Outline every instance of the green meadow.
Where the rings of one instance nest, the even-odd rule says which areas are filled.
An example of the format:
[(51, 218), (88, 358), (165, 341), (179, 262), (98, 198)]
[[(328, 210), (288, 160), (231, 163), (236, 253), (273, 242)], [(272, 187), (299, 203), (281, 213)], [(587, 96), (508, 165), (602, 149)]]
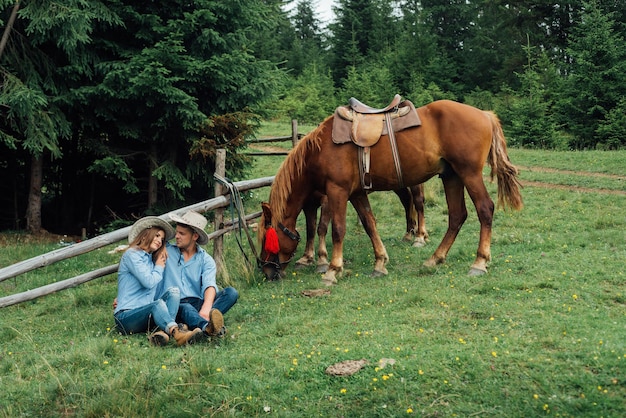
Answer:
[[(518, 212), (498, 210), (494, 217), (491, 261), (488, 274), (474, 278), (467, 275), (477, 247), (479, 223), (468, 198), (469, 216), (445, 263), (431, 270), (422, 266), (441, 240), (447, 225), (447, 209), (438, 178), (426, 183), (426, 219), (430, 240), (425, 248), (414, 248), (402, 239), (404, 226), (403, 209), (393, 192), (378, 192), (370, 196), (380, 232), (390, 257), (388, 276), (374, 279), (372, 247), (353, 210), (348, 211), (348, 232), (344, 246), (345, 272), (328, 294), (310, 297), (302, 292), (324, 288), (313, 267), (298, 271), (290, 264), (285, 279), (269, 283), (246, 265), (233, 233), (225, 237), (227, 267), (219, 282), (237, 287), (241, 299), (226, 316), (227, 337), (180, 348), (150, 346), (145, 335), (122, 336), (115, 332), (111, 305), (116, 293), (116, 274), (38, 299), (0, 309), (0, 417), (255, 417), (266, 416), (289, 417), (626, 417), (626, 151), (558, 152), (510, 149), (511, 160), (521, 167), (525, 208)], [(108, 254), (113, 245), (0, 282), (0, 298), (118, 262), (120, 254)], [(59, 248), (58, 240), (34, 240), (20, 233), (8, 232), (1, 237), (0, 268)], [(257, 157), (250, 178), (274, 175), (283, 157)], [(350, 376), (327, 375), (327, 367), (346, 360), (365, 360), (365, 366)], [(247, 212), (257, 211), (270, 192), (267, 188), (246, 194)], [(495, 201), (495, 184), (487, 185)], [(304, 233), (302, 216), (299, 231)]]

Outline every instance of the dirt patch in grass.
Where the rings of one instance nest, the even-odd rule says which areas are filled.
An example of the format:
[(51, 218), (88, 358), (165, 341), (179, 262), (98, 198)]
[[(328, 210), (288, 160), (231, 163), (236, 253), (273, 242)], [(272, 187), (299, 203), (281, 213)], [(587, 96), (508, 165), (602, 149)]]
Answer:
[(617, 175), (613, 174), (603, 173), (584, 171), (579, 171), (567, 170), (555, 169), (543, 167), (530, 166), (516, 166), (520, 170), (526, 170), (530, 172), (554, 173), (566, 175), (574, 175), (591, 177), (602, 178), (606, 178), (620, 180), (626, 180), (626, 176)]
[(261, 144), (251, 144), (249, 149), (253, 149), (259, 152), (284, 152), (289, 151), (289, 149), (278, 147), (280, 146), (276, 146)]
[[(559, 190), (566, 190), (584, 193), (595, 193), (617, 195), (626, 195), (626, 191), (610, 189), (583, 187), (579, 186), (565, 185), (536, 181), (520, 181), (523, 186), (535, 187)], [(529, 172), (551, 173), (560, 174), (566, 176), (570, 176), (574, 175), (579, 176), (583, 176), (595, 178), (604, 178), (616, 180), (622, 180), (626, 181), (626, 176), (604, 173), (584, 171), (564, 170), (532, 166), (516, 166), (520, 170), (525, 170)]]
[(621, 195), (626, 196), (626, 191), (616, 190), (610, 189), (592, 188), (576, 186), (564, 185), (534, 181), (521, 181), (521, 184), (524, 186), (543, 188), (549, 189), (574, 191), (584, 193), (597, 193), (602, 194)]

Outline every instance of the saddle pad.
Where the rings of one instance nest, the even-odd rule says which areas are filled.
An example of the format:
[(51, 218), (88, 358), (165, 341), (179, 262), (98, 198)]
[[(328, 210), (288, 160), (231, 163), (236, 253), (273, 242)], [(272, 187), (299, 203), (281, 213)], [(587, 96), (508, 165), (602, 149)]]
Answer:
[[(336, 110), (334, 114), (333, 120), (332, 139), (334, 143), (339, 144), (350, 142), (352, 142), (351, 136), (352, 126), (352, 122), (344, 119), (340, 116)], [(394, 132), (398, 132), (411, 127), (421, 126), (421, 121), (412, 102), (405, 100), (398, 107), (404, 107), (409, 106), (410, 110), (407, 115), (393, 119), (392, 124)], [(382, 135), (388, 135), (386, 124), (383, 124)], [(383, 114), (380, 114), (381, 118), (385, 118)]]

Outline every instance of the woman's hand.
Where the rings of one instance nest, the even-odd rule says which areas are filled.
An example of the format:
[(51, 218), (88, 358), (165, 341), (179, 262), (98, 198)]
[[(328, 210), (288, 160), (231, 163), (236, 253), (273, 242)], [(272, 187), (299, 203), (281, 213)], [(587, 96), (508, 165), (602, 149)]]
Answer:
[(156, 265), (165, 266), (167, 258), (167, 251), (162, 251), (158, 256), (156, 261), (155, 263)]

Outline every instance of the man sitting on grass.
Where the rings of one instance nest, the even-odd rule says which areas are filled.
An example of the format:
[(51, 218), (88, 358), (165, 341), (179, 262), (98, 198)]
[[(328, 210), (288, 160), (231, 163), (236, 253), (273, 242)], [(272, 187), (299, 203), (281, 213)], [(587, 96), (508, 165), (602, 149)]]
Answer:
[(232, 286), (220, 290), (216, 283), (216, 265), (214, 259), (199, 245), (205, 245), (209, 240), (205, 228), (208, 221), (203, 215), (190, 210), (181, 217), (174, 214), (169, 215), (172, 221), (176, 223), (175, 246), (167, 242), (166, 247), (168, 258), (160, 287), (157, 291), (157, 295), (169, 288), (174, 286), (179, 288), (181, 297), (177, 320), (185, 324), (191, 329), (200, 328), (206, 336), (224, 336), (226, 332), (223, 316), (238, 300), (238, 293)]

